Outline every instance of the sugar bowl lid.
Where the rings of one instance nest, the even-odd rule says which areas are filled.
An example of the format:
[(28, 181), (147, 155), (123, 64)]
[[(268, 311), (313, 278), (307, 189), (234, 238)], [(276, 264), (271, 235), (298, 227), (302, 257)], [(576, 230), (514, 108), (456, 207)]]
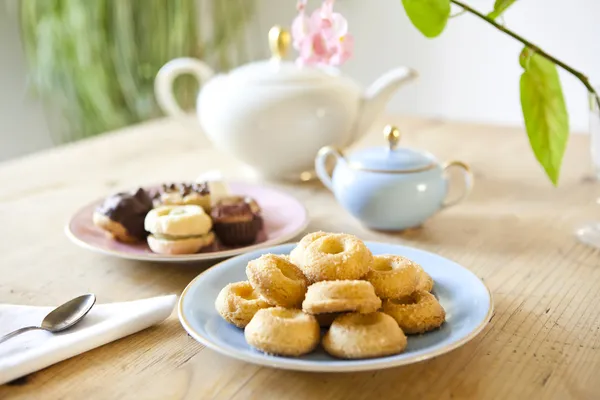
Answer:
[(353, 168), (363, 170), (374, 172), (401, 172), (405, 173), (414, 172), (418, 172), (430, 169), (437, 165), (437, 161), (434, 156), (428, 153), (405, 147), (398, 147), (400, 139), (400, 133), (399, 128), (389, 125), (384, 128), (384, 136), (387, 141), (387, 146), (375, 147), (371, 147), (355, 153), (348, 157), (348, 161)]

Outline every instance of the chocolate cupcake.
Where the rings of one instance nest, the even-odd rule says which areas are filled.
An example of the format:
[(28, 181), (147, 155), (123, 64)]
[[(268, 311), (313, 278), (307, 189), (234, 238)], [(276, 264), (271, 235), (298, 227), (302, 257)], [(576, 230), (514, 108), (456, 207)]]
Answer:
[(121, 242), (132, 243), (144, 241), (148, 234), (144, 228), (144, 220), (147, 214), (153, 207), (152, 199), (146, 191), (140, 188), (134, 192), (121, 192), (106, 198), (104, 202), (94, 211), (93, 218), (94, 224), (102, 229), (112, 238)]
[(231, 196), (222, 199), (212, 206), (211, 216), (213, 221), (215, 233), (222, 243), (228, 246), (239, 246), (248, 245), (254, 243), (263, 224), (260, 208), (256, 201), (248, 197), (238, 196)]
[(202, 182), (198, 183), (177, 183), (163, 184), (159, 190), (153, 195), (153, 199), (154, 207), (158, 207), (164, 205), (197, 205), (203, 208), (208, 213), (210, 213), (211, 203), (210, 189), (206, 182)]

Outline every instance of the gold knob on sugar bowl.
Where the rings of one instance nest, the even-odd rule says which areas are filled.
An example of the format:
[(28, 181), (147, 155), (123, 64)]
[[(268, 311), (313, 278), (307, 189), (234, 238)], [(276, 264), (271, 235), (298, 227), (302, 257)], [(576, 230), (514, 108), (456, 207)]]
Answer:
[(391, 125), (387, 125), (384, 129), (384, 136), (388, 142), (390, 150), (394, 150), (397, 147), (400, 140), (400, 130), (396, 127)]

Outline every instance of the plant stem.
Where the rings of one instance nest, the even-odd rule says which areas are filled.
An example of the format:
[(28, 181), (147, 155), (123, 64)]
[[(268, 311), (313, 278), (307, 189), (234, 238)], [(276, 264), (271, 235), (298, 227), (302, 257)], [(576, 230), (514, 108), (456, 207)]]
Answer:
[(497, 28), (501, 31), (517, 40), (534, 51), (534, 52), (559, 66), (577, 78), (587, 89), (595, 97), (598, 107), (600, 107), (600, 97), (590, 82), (587, 76), (547, 53), (538, 46), (534, 44), (498, 23), (494, 19), (490, 18), (469, 6), (461, 1), (455, 0), (450, 0), (450, 1), (464, 10), (476, 16)]

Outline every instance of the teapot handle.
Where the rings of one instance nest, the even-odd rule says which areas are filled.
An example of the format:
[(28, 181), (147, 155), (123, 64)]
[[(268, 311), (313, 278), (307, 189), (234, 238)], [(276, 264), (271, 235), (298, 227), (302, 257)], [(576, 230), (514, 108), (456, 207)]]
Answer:
[(449, 169), (453, 167), (457, 167), (461, 169), (463, 173), (464, 179), (464, 190), (462, 194), (457, 198), (452, 200), (446, 201), (442, 204), (442, 208), (447, 208), (455, 205), (461, 202), (469, 195), (472, 190), (473, 186), (473, 174), (470, 167), (466, 163), (459, 161), (452, 161), (448, 163), (442, 168), (445, 174)]
[(335, 148), (330, 146), (327, 146), (320, 149), (315, 159), (315, 170), (317, 175), (321, 181), (329, 190), (333, 192), (333, 185), (332, 178), (329, 174), (327, 170), (326, 163), (330, 155), (336, 156), (336, 162), (343, 157), (340, 151)]
[(177, 58), (168, 62), (159, 70), (154, 83), (154, 89), (157, 102), (161, 109), (168, 115), (174, 117), (182, 117), (186, 115), (185, 111), (180, 107), (173, 93), (173, 82), (180, 74), (192, 74), (201, 84), (209, 80), (214, 74), (213, 70), (205, 63), (195, 58)]

